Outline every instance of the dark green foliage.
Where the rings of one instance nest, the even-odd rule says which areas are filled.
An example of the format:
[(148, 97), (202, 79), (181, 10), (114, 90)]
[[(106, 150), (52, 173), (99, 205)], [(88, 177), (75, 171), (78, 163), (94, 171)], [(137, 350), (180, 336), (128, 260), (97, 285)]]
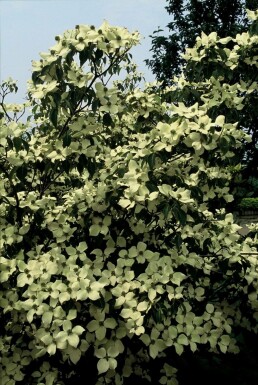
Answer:
[(240, 209), (254, 210), (258, 210), (258, 198), (243, 198), (240, 203), (239, 206)]
[(258, 6), (258, 0), (232, 0), (228, 1), (222, 0), (167, 0), (168, 5), (165, 7), (172, 20), (167, 26), (169, 33), (168, 37), (163, 35), (164, 30), (160, 28), (152, 34), (152, 58), (147, 60), (146, 63), (159, 81), (163, 81), (165, 85), (170, 85), (173, 80), (173, 76), (181, 73), (182, 66), (185, 66), (185, 60), (179, 56), (184, 52), (186, 47), (192, 47), (195, 43), (196, 37), (203, 32), (207, 34), (216, 31), (220, 37), (233, 36), (244, 31), (248, 25), (248, 21), (245, 14), (245, 8), (255, 10)]

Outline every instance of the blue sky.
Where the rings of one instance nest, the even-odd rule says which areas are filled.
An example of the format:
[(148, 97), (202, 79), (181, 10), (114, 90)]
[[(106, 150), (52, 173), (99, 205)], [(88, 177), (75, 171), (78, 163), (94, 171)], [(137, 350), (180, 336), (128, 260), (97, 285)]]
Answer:
[(0, 0), (1, 51), (0, 70), (1, 81), (9, 76), (18, 81), (19, 91), (13, 102), (23, 102), (25, 94), (26, 83), (30, 76), (31, 60), (39, 60), (39, 52), (45, 52), (55, 43), (54, 37), (68, 29), (74, 28), (75, 24), (87, 24), (99, 26), (105, 19), (111, 24), (127, 27), (130, 31), (138, 30), (143, 37), (141, 45), (133, 49), (134, 61), (139, 65), (139, 69), (144, 72), (147, 81), (153, 81), (154, 77), (144, 64), (144, 59), (150, 57), (151, 40), (149, 36), (158, 26), (165, 27), (171, 19), (165, 9), (166, 1), (162, 0)]

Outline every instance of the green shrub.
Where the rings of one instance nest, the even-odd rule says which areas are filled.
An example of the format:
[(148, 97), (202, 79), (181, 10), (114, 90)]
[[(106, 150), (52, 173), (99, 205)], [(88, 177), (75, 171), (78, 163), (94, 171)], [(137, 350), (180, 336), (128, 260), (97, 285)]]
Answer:
[[(212, 65), (219, 70), (218, 78), (212, 77), (193, 85), (182, 77), (178, 80), (177, 93), (184, 82), (203, 95), (200, 104), (166, 103), (156, 85), (147, 84), (143, 91), (136, 87), (139, 77), (130, 61), (130, 48), (138, 42), (138, 34), (104, 23), (101, 27), (79, 26), (56, 37), (56, 44), (34, 64), (28, 92), (31, 116), (25, 124), (18, 119), (23, 107), (6, 103), (5, 96), (17, 86), (10, 79), (2, 84), (0, 144), (0, 319), (1, 335), (0, 340), (2, 385), (105, 384), (155, 383), (175, 385), (181, 357), (205, 352), (234, 354), (239, 352), (241, 329), (257, 334), (258, 303), (257, 296), (257, 238), (241, 239), (232, 215), (223, 209), (233, 198), (230, 192), (231, 170), (236, 161), (234, 155), (248, 137), (231, 117), (247, 102), (250, 94), (258, 90), (250, 70), (258, 64), (254, 51), (257, 35), (242, 34), (235, 39), (220, 39), (214, 34), (201, 36), (194, 49), (187, 52), (188, 65)], [(227, 87), (223, 82), (222, 71), (233, 72), (237, 65), (244, 67), (241, 81)], [(109, 78), (120, 73), (124, 62), (125, 80), (108, 83)], [(251, 18), (256, 19), (256, 13), (249, 12)]]
[(258, 198), (243, 198), (240, 203), (239, 206), (240, 209), (242, 209), (257, 210), (258, 208)]

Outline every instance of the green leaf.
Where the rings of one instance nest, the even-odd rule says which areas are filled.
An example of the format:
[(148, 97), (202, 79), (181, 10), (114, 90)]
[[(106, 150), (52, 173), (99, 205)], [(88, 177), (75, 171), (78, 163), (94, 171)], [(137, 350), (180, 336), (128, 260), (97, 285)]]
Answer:
[(75, 54), (74, 50), (70, 49), (72, 50), (67, 54), (66, 58), (66, 62), (69, 68), (71, 65), (73, 60), (74, 52)]
[(202, 200), (203, 198), (203, 194), (202, 190), (198, 187), (196, 186), (192, 186), (191, 189), (191, 196), (194, 198), (192, 199), (200, 200), (198, 199)]
[(115, 201), (114, 197), (113, 196), (114, 192), (112, 191), (108, 191), (107, 193), (106, 191), (105, 198), (105, 203), (107, 204), (111, 202), (111, 201)]
[(68, 160), (70, 159), (65, 159), (62, 163), (62, 164), (63, 169), (68, 176), (70, 169), (72, 165), (70, 161)]
[(24, 149), (28, 152), (29, 150), (29, 145), (27, 141), (22, 139), (22, 144)]
[(92, 107), (92, 111), (95, 112), (96, 112), (99, 107), (99, 103), (100, 104), (98, 99), (94, 99), (96, 100), (93, 100), (91, 107)]
[(220, 140), (219, 144), (221, 149), (222, 153), (225, 154), (228, 152), (229, 148), (229, 144), (228, 140), (224, 137), (221, 137)]
[(148, 165), (149, 163), (150, 170), (154, 170), (153, 169), (155, 165), (155, 162), (156, 156), (153, 152), (153, 154), (150, 154), (147, 159)]
[(78, 172), (79, 172), (81, 175), (83, 171), (86, 167), (88, 162), (87, 161), (86, 155), (85, 154), (81, 154), (79, 157), (77, 167)]
[(51, 63), (52, 64), (45, 65), (42, 69), (40, 73), (40, 76), (44, 75), (48, 73), (49, 73), (50, 70), (53, 64)]
[(54, 127), (57, 127), (58, 115), (58, 109), (56, 108), (54, 108), (50, 111), (49, 118)]
[[(56, 76), (58, 81), (61, 82), (63, 80), (64, 76), (64, 74), (62, 68), (58, 62), (58, 65), (56, 67)], [(56, 103), (56, 107), (58, 105), (61, 99), (61, 96), (58, 94), (53, 94), (53, 97)]]
[(184, 226), (186, 223), (187, 215), (178, 205), (174, 205), (173, 208), (173, 213), (175, 217), (180, 223), (180, 224)]
[(22, 147), (22, 139), (19, 137), (14, 137), (13, 140), (13, 142), (16, 152), (20, 151)]
[(79, 91), (75, 90), (72, 90), (70, 91), (69, 100), (67, 98), (66, 102), (70, 110), (74, 111), (76, 108), (76, 107), (78, 100), (79, 95)]
[(81, 65), (81, 68), (90, 57), (92, 50), (88, 48), (84, 49), (84, 50), (79, 52), (80, 67)]
[(8, 205), (12, 205), (11, 204), (8, 198), (4, 196), (3, 195), (0, 199), (0, 202), (4, 202), (8, 204)]
[(7, 136), (6, 139), (10, 149), (13, 149), (13, 142), (10, 138), (10, 137)]
[(66, 147), (70, 146), (72, 139), (71, 135), (69, 130), (67, 130), (64, 135), (63, 138), (63, 147)]
[(226, 53), (223, 48), (218, 48), (218, 52), (221, 57), (223, 61), (227, 61), (228, 59), (228, 57)]
[(32, 80), (34, 84), (35, 84), (39, 83), (37, 81), (41, 73), (39, 72), (41, 71), (36, 71), (32, 72)]
[(103, 51), (99, 49), (98, 48), (95, 52), (95, 58), (98, 60), (102, 58), (103, 56)]
[(103, 122), (104, 126), (107, 126), (108, 127), (113, 125), (113, 122), (110, 114), (109, 113), (105, 113), (103, 116)]
[(164, 217), (166, 220), (171, 210), (171, 208), (169, 203), (165, 203), (162, 209), (162, 213), (164, 214)]
[(144, 184), (146, 184), (146, 186), (150, 192), (154, 192), (158, 191), (158, 189), (156, 185), (149, 181), (148, 181)]
[(153, 312), (153, 318), (156, 323), (161, 323), (164, 319), (164, 313), (161, 307), (158, 306), (152, 310)]
[(96, 170), (96, 166), (95, 159), (93, 158), (89, 158), (88, 162), (87, 163), (87, 168), (91, 177), (93, 176)]
[(250, 28), (250, 35), (253, 36), (258, 34), (258, 21), (256, 20), (254, 21), (253, 22)]
[(179, 250), (183, 242), (182, 238), (180, 233), (177, 233), (174, 238), (174, 240), (178, 250)]
[(119, 168), (117, 169), (117, 173), (120, 179), (121, 178), (124, 176), (124, 175), (126, 171), (126, 169), (124, 168)]
[(26, 165), (21, 165), (23, 166), (18, 167), (16, 171), (16, 174), (18, 178), (21, 182), (24, 182), (27, 175), (27, 169)]

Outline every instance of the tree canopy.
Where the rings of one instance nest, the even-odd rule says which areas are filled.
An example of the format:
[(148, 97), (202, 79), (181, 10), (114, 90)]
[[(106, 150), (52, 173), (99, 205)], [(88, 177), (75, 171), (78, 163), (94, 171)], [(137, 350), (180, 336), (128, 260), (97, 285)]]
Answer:
[[(79, 25), (57, 37), (55, 45), (34, 62), (28, 90), (28, 102), (20, 105), (7, 104), (8, 93), (16, 90), (16, 83), (9, 79), (1, 85), (0, 160), (0, 340), (2, 385), (37, 385), (103, 384), (128, 385), (137, 382), (177, 385), (180, 378), (180, 358), (209, 352), (219, 356), (241, 353), (247, 334), (257, 335), (258, 303), (257, 226), (251, 225), (248, 237), (242, 239), (233, 215), (224, 209), (233, 200), (230, 184), (234, 170), (238, 165), (237, 153), (250, 138), (234, 118), (247, 105), (258, 90), (252, 75), (257, 69), (258, 11), (247, 11), (252, 23), (250, 31), (231, 37), (221, 38), (215, 33), (201, 35), (193, 48), (186, 51), (188, 81), (183, 75), (175, 80), (174, 86), (164, 90), (156, 84), (147, 84), (143, 90), (138, 87), (139, 77), (131, 60), (130, 48), (139, 42), (138, 33), (104, 23), (99, 27)], [(217, 68), (222, 74), (190, 81), (190, 74), (198, 70), (199, 66)], [(189, 101), (167, 100), (182, 90), (189, 90)], [(24, 109), (29, 108), (32, 113), (25, 123), (20, 118)], [(233, 75), (243, 68), (243, 78)], [(194, 92), (198, 94), (198, 102), (191, 100)], [(226, 80), (230, 76), (236, 82), (228, 84)], [(111, 80), (119, 74), (123, 80)]]
[(167, 26), (169, 35), (165, 36), (160, 33), (165, 31), (160, 28), (153, 33), (152, 38), (152, 58), (145, 61), (160, 82), (161, 80), (165, 86), (172, 84), (174, 76), (180, 74), (186, 62), (182, 55), (187, 47), (193, 47), (196, 39), (203, 31), (206, 35), (216, 31), (220, 37), (234, 36), (238, 33), (245, 31), (249, 23), (245, 9), (255, 10), (258, 6), (258, 0), (233, 0), (229, 1), (221, 0), (166, 0), (167, 4), (166, 9), (172, 20)]
[[(168, 0), (167, 10), (173, 20), (167, 26), (170, 33), (168, 37), (160, 35), (161, 30), (156, 31), (152, 37), (152, 59), (146, 60), (147, 64), (151, 68), (162, 88), (173, 85), (175, 76), (179, 76), (183, 70), (186, 82), (186, 86), (179, 92), (173, 93), (172, 97), (173, 101), (189, 103), (199, 102), (203, 91), (196, 92), (195, 87), (190, 87), (188, 82), (199, 82), (212, 77), (217, 81), (228, 85), (230, 91), (233, 95), (235, 84), (243, 80), (247, 69), (241, 66), (236, 66), (233, 73), (229, 68), (225, 72), (227, 56), (221, 49), (220, 66), (217, 65), (215, 57), (217, 53), (210, 48), (204, 55), (205, 59), (201, 61), (196, 60), (194, 64), (188, 62), (184, 53), (187, 48), (192, 48), (197, 38), (197, 47), (201, 47), (200, 38), (201, 34), (207, 35), (216, 33), (221, 38), (239, 36), (239, 43), (242, 47), (241, 32), (245, 31), (250, 22), (246, 16), (245, 8), (252, 10), (258, 8), (258, 0), (235, 0), (228, 2), (221, 0), (212, 1), (208, 0)], [(258, 140), (257, 111), (253, 107), (257, 99), (257, 93), (253, 92), (250, 96), (250, 101), (234, 112), (233, 121), (238, 121), (241, 128), (251, 136), (252, 140), (244, 145), (238, 154), (238, 159), (242, 166), (236, 172), (235, 176), (232, 180), (231, 189), (235, 197), (234, 207), (236, 211), (243, 197), (258, 197), (257, 167), (258, 157)], [(229, 111), (225, 112), (229, 106), (229, 99), (220, 104), (220, 113), (232, 115)], [(257, 82), (257, 71), (254, 66), (247, 68), (253, 72), (247, 75), (248, 78), (252, 77), (253, 82)], [(233, 47), (229, 43), (228, 50)], [(216, 44), (211, 41), (210, 46)]]

